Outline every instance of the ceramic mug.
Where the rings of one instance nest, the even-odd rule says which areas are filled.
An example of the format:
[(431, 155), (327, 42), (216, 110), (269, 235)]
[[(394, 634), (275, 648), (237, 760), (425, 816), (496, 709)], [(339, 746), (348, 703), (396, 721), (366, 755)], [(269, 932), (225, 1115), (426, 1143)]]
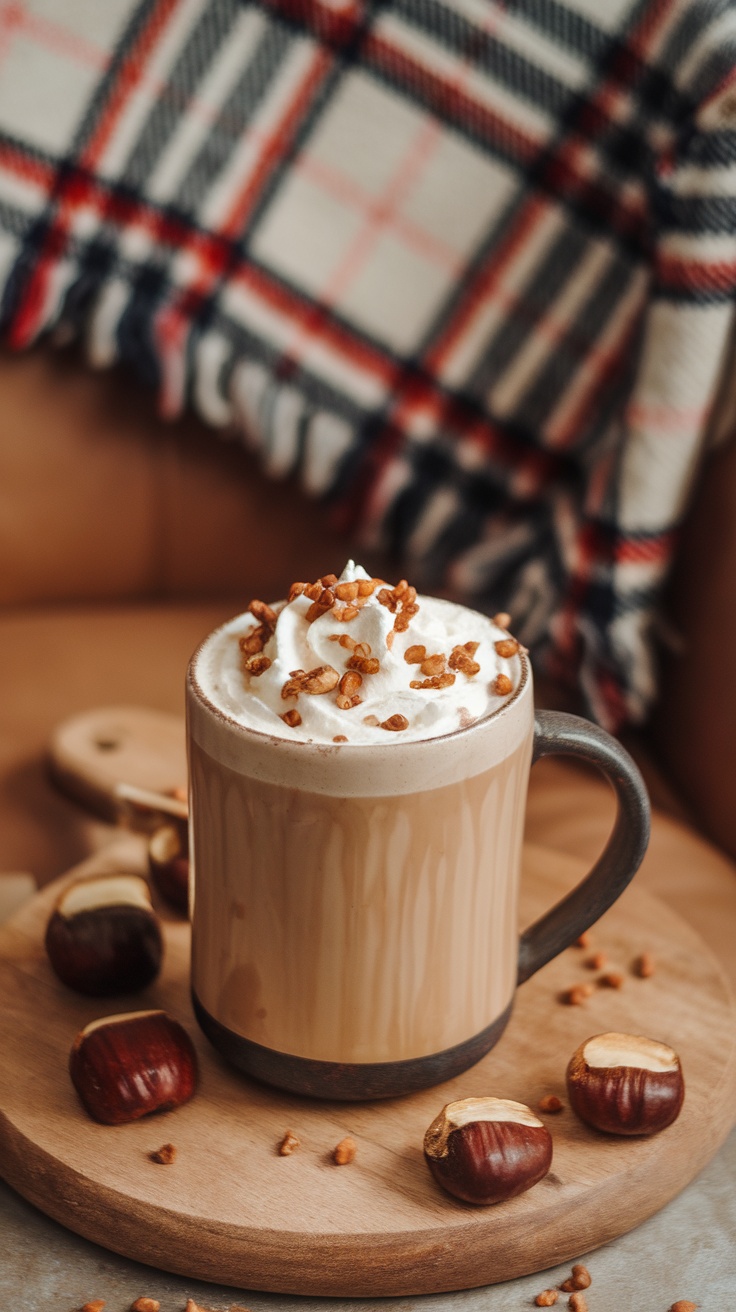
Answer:
[[(531, 667), (523, 655), (520, 685), (499, 709), (463, 729), (424, 741), (364, 745), (299, 743), (246, 728), (229, 718), (208, 699), (198, 681), (198, 652), (189, 666), (187, 689), (192, 885), (192, 994), (197, 1019), (208, 1038), (231, 1063), (260, 1080), (301, 1094), (340, 1099), (370, 1099), (405, 1094), (449, 1079), (475, 1063), (497, 1042), (509, 1019), (516, 987), (578, 938), (619, 896), (641, 863), (649, 837), (649, 805), (641, 775), (624, 749), (604, 731), (579, 717), (533, 708)], [(532, 761), (555, 752), (592, 762), (608, 777), (618, 798), (618, 818), (604, 851), (586, 878), (518, 938), (517, 917), (525, 802)]]

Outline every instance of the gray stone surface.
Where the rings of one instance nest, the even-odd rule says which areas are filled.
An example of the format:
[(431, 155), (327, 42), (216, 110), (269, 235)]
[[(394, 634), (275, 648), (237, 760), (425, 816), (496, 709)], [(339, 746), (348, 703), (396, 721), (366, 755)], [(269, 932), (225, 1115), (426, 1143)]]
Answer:
[[(107, 1312), (127, 1312), (133, 1300), (143, 1294), (160, 1300), (162, 1312), (182, 1312), (189, 1296), (208, 1309), (228, 1309), (237, 1304), (257, 1312), (396, 1312), (516, 1312), (534, 1306), (534, 1295), (567, 1277), (569, 1265), (501, 1285), (418, 1298), (334, 1300), (266, 1294), (211, 1285), (164, 1273), (107, 1252), (63, 1229), (0, 1182), (0, 1308), (5, 1312), (72, 1312), (90, 1299), (105, 1298)], [(589, 1312), (666, 1312), (677, 1298), (695, 1301), (702, 1312), (726, 1312), (736, 1305), (736, 1130), (714, 1160), (680, 1196), (647, 1222), (585, 1258), (594, 1281), (588, 1294)], [(567, 1297), (560, 1294), (559, 1308), (567, 1307)], [(585, 1254), (585, 1238), (581, 1235), (581, 1255)]]

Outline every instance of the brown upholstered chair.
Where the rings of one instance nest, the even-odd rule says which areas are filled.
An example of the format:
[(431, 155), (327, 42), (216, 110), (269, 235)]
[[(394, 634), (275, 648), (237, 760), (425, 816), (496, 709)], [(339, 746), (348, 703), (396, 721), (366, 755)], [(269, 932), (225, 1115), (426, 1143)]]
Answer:
[[(239, 443), (218, 440), (193, 418), (169, 426), (155, 419), (151, 395), (122, 375), (94, 375), (70, 353), (38, 350), (22, 357), (0, 356), (0, 871), (31, 870), (42, 883), (68, 869), (112, 832), (58, 792), (46, 775), (45, 752), (53, 726), (74, 713), (103, 704), (128, 703), (182, 712), (185, 663), (199, 638), (253, 595), (279, 596), (294, 576), (313, 577), (338, 567), (352, 544), (328, 525), (325, 510), (290, 484), (266, 480)], [(725, 447), (706, 464), (670, 590), (671, 617), (678, 644), (667, 655), (661, 702), (643, 733), (628, 736), (649, 780), (655, 805), (653, 839), (640, 879), (695, 924), (736, 975), (730, 947), (736, 925), (736, 873), (728, 854), (736, 856), (736, 789), (731, 759), (736, 728), (736, 609), (732, 601), (736, 562), (736, 447)], [(528, 815), (528, 835), (537, 843), (588, 858), (599, 849), (611, 823), (612, 802), (604, 782), (558, 760), (538, 766), (533, 773)], [(556, 691), (544, 688), (540, 694), (549, 704)]]

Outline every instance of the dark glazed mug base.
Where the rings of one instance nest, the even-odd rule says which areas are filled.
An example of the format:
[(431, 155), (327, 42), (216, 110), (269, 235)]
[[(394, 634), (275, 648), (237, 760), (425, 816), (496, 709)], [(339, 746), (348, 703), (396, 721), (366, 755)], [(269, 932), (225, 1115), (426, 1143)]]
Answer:
[(203, 1006), (192, 989), (192, 1000), (197, 1021), (209, 1041), (231, 1064), (255, 1079), (289, 1092), (315, 1098), (349, 1101), (364, 1101), (404, 1096), (445, 1082), (476, 1064), (499, 1040), (510, 1018), (513, 1001), (495, 1021), (470, 1039), (436, 1054), (394, 1062), (374, 1063), (343, 1063), (315, 1060), (279, 1052), (242, 1037), (216, 1020)]

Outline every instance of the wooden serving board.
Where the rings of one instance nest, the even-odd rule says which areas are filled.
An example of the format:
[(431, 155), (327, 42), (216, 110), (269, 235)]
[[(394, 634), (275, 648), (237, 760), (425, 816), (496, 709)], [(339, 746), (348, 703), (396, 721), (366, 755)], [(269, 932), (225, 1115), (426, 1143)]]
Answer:
[(186, 785), (187, 771), (184, 721), (182, 717), (145, 707), (129, 706), (100, 707), (73, 716), (57, 726), (49, 742), (48, 759), (52, 776), (62, 789), (106, 820), (115, 821), (120, 818), (121, 805), (115, 791), (118, 784), (130, 784), (164, 794)]
[[(101, 1003), (75, 996), (55, 980), (41, 942), (48, 912), (64, 881), (82, 872), (141, 865), (141, 844), (130, 839), (124, 848), (106, 850), (34, 898), (0, 933), (0, 1172), (20, 1193), (66, 1227), (128, 1257), (194, 1278), (286, 1293), (350, 1296), (425, 1294), (497, 1282), (578, 1257), (633, 1227), (676, 1195), (715, 1153), (736, 1118), (736, 1013), (721, 970), (699, 936), (661, 903), (633, 886), (598, 925), (594, 942), (627, 977), (621, 991), (599, 988), (583, 1007), (564, 1006), (558, 992), (589, 975), (581, 949), (570, 949), (520, 989), (511, 1023), (497, 1047), (473, 1069), (444, 1086), (389, 1103), (345, 1104), (301, 1100), (258, 1085), (226, 1067), (199, 1033), (188, 1003), (188, 924), (172, 919), (166, 923), (166, 958), (161, 978), (143, 994)], [(547, 1119), (555, 1143), (552, 1171), (535, 1189), (503, 1205), (476, 1209), (441, 1193), (422, 1160), (424, 1130), (446, 1100), (487, 1093), (535, 1105), (544, 1094), (557, 1093), (565, 1102), (564, 1071), (570, 1054), (585, 1037), (610, 1029), (647, 1034), (673, 1045), (681, 1055), (687, 1086), (684, 1109), (674, 1126), (650, 1140), (606, 1138), (580, 1125), (568, 1108)], [(76, 1031), (100, 1015), (160, 1005), (186, 1024), (201, 1055), (201, 1087), (193, 1102), (171, 1113), (113, 1129), (90, 1122), (81, 1108), (67, 1075), (67, 1055)], [(527, 848), (524, 920), (530, 920), (580, 876), (579, 863), (539, 848)], [(349, 1166), (334, 1166), (330, 1150), (347, 1133), (358, 1142), (357, 1158)], [(647, 981), (633, 977), (630, 962), (643, 949), (656, 953), (658, 972)], [(147, 1155), (167, 1141), (178, 1148), (173, 1165), (155, 1165)], [(276, 1149), (287, 1128), (297, 1134), (302, 1145), (292, 1156), (280, 1157)]]

